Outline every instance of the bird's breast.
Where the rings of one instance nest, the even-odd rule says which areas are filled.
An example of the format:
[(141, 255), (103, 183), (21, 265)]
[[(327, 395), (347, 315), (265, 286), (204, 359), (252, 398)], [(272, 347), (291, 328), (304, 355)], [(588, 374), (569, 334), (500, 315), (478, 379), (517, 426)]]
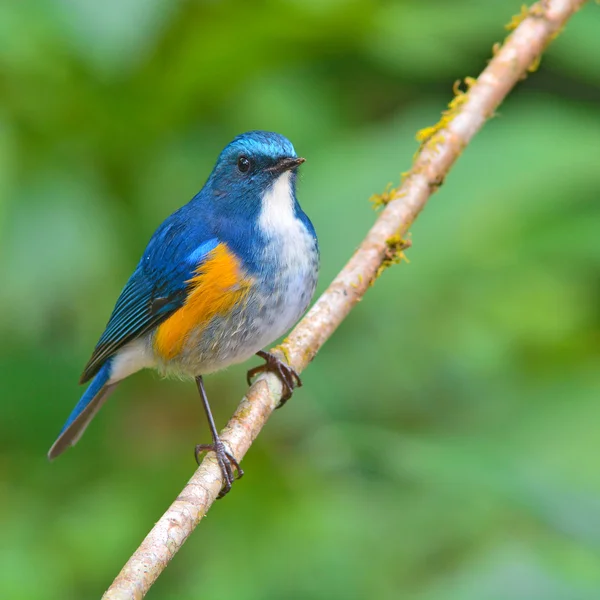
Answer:
[(318, 249), (316, 240), (303, 222), (296, 217), (293, 223), (289, 223), (285, 230), (278, 234), (273, 232), (264, 247), (260, 280), (261, 295), (264, 299), (264, 308), (259, 314), (259, 325), (263, 328), (268, 339), (267, 345), (288, 331), (306, 310), (314, 293), (317, 281), (319, 261)]

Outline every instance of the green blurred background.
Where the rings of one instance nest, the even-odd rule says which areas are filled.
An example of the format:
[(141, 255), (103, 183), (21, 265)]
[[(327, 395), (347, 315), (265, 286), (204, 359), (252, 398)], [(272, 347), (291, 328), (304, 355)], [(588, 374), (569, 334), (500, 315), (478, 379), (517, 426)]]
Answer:
[[(306, 159), (298, 193), (320, 236), (322, 255), (321, 291), (342, 266), (376, 217), (367, 200), (410, 167), (416, 130), (435, 122), (450, 97), (454, 80), (480, 72), (519, 2), (512, 0), (476, 0), (187, 2), (172, 0), (32, 0), (0, 3), (0, 449), (0, 590), (9, 600), (98, 598), (195, 469), (191, 449), (209, 437), (194, 386), (142, 373), (123, 383), (75, 449), (50, 465), (44, 456), (82, 390), (76, 382), (122, 287), (157, 224), (199, 190), (221, 148), (236, 134), (256, 127), (286, 134)], [(276, 413), (243, 462), (247, 476), (213, 509), (147, 596), (153, 599), (248, 599), (583, 600), (600, 598), (600, 203), (600, 7), (590, 2), (550, 48), (537, 73), (521, 84), (470, 146), (412, 230), (411, 264), (387, 270), (303, 375), (305, 385), (283, 411)], [(208, 378), (208, 390), (219, 424), (224, 424), (244, 392), (246, 364)]]

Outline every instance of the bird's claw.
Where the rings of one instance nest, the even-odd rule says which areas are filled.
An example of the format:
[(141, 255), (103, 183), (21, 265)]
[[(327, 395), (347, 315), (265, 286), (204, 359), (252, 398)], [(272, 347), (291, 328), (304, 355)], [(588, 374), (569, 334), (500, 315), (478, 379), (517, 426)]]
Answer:
[[(239, 479), (245, 474), (238, 462), (227, 450), (223, 442), (219, 439), (211, 444), (200, 444), (196, 445), (194, 454), (197, 463), (200, 464), (200, 454), (203, 452), (214, 451), (223, 477), (223, 485), (216, 499), (222, 499), (231, 489), (234, 480)], [(234, 469), (238, 473), (234, 476)]]
[(291, 397), (294, 389), (302, 386), (302, 382), (297, 372), (290, 366), (272, 354), (267, 352), (261, 351), (256, 354), (265, 360), (265, 364), (250, 369), (247, 373), (247, 379), (248, 385), (251, 385), (252, 378), (258, 374), (264, 372), (271, 372), (278, 375), (282, 383), (283, 388), (281, 400), (276, 408), (282, 407)]

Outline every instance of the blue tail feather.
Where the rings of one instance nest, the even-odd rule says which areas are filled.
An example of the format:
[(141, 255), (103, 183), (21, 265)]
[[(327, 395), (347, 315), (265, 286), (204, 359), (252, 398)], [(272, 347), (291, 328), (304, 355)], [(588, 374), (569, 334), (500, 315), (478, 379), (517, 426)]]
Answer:
[(116, 384), (108, 384), (111, 374), (111, 360), (108, 360), (98, 372), (69, 416), (60, 433), (57, 439), (48, 452), (48, 457), (52, 459), (59, 455), (70, 446), (74, 445), (82, 435), (87, 426), (115, 386)]

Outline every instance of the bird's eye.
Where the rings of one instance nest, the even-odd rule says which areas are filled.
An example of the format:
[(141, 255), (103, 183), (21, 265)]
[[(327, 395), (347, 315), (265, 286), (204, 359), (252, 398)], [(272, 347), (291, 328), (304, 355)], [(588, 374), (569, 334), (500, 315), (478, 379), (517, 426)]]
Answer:
[(238, 168), (241, 173), (246, 173), (249, 171), (251, 164), (249, 159), (245, 156), (241, 156), (238, 158), (237, 165)]

